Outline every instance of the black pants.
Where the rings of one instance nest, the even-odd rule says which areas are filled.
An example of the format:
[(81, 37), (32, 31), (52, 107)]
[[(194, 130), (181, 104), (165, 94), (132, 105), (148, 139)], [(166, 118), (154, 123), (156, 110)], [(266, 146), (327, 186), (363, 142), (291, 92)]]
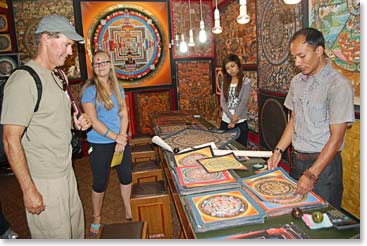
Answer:
[(2, 235), (8, 230), (10, 226), (8, 222), (2, 212), (1, 203), (0, 205), (0, 235)]
[[(101, 144), (89, 143), (89, 149), (92, 148), (92, 150), (89, 155), (89, 157), (93, 175), (93, 191), (100, 193), (106, 190), (111, 168), (110, 166), (112, 158), (114, 153), (115, 147), (115, 143), (107, 144)], [(119, 178), (121, 184), (126, 185), (132, 183), (132, 167), (131, 148), (128, 143), (125, 147), (122, 162), (121, 164), (115, 167), (117, 171)]]
[[(315, 185), (313, 191), (317, 194), (322, 198), (330, 203), (331, 205), (340, 210), (343, 192), (343, 177), (342, 160), (340, 152), (338, 152), (326, 168), (322, 172), (319, 176), (318, 180)], [(291, 170), (290, 169), (290, 174), (294, 179), (298, 180), (302, 175), (305, 170), (312, 166), (316, 159), (304, 160), (298, 160), (292, 152), (292, 156), (293, 166)]]
[[(238, 142), (246, 148), (247, 148), (248, 138), (248, 125), (247, 121), (242, 122), (237, 124), (235, 124), (235, 129), (237, 126), (240, 130), (240, 134), (238, 138), (235, 140)], [(228, 123), (221, 121), (220, 130), (226, 130), (224, 131), (233, 130), (229, 128), (228, 127)]]

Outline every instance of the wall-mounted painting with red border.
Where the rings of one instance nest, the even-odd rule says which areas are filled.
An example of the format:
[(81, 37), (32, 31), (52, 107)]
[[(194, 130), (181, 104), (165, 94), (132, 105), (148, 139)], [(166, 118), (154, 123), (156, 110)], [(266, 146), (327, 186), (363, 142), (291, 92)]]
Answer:
[(151, 135), (154, 134), (150, 115), (155, 112), (163, 112), (168, 111), (175, 110), (175, 98), (173, 88), (169, 89), (165, 89), (153, 90), (134, 92), (135, 98), (135, 110), (136, 116), (135, 118), (138, 125), (136, 128), (138, 133), (142, 134), (147, 133)]
[(124, 88), (130, 88), (147, 87), (172, 84), (171, 75), (168, 24), (169, 23), (167, 2), (159, 2), (137, 1), (133, 2), (117, 1), (113, 2), (105, 1), (80, 1), (81, 14), (83, 33), (85, 38), (86, 64), (88, 76), (91, 76), (92, 72), (91, 62), (93, 53), (97, 50), (105, 50), (111, 55), (115, 68), (117, 77), (123, 84)]

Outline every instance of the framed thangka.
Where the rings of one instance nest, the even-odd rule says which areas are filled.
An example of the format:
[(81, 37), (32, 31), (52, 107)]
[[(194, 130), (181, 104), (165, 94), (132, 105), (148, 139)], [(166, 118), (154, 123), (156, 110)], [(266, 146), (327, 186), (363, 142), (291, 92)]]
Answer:
[(112, 59), (118, 79), (123, 83), (124, 88), (130, 88), (145, 87), (171, 84), (171, 72), (169, 52), (168, 23), (167, 2), (146, 2), (148, 1), (124, 2), (92, 1), (80, 1), (80, 6), (83, 30), (83, 34), (86, 40), (85, 48), (86, 54), (86, 65), (88, 77), (92, 75), (92, 70), (91, 63), (94, 52), (98, 50), (103, 50), (108, 52)]
[(325, 52), (332, 62), (333, 67), (334, 67), (351, 81), (354, 87), (355, 97), (355, 103), (359, 105), (360, 97), (360, 29), (360, 0), (345, 0), (325, 1), (315, 0), (309, 3), (309, 26), (317, 29), (321, 31), (325, 38)]

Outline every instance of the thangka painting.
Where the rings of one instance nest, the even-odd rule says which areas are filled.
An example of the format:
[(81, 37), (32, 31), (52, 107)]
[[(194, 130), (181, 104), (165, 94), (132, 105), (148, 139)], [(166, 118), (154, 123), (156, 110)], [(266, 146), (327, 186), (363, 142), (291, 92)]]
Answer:
[(212, 142), (219, 148), (226, 146), (229, 143), (234, 141), (238, 138), (239, 134), (239, 129), (235, 128), (232, 130), (224, 132), (216, 132), (207, 130), (195, 129), (191, 129), (187, 128), (183, 130), (161, 138), (173, 149), (177, 148), (180, 150), (184, 150), (184, 149), (193, 147)]
[(241, 225), (248, 224), (264, 223), (264, 212), (251, 198), (245, 191), (240, 188), (235, 189), (230, 189), (189, 195), (184, 198), (185, 203), (191, 218), (192, 218), (192, 224), (196, 232), (202, 232)]
[(198, 161), (205, 169), (208, 173), (224, 171), (225, 170), (247, 170), (247, 167), (240, 162), (233, 153), (230, 153), (225, 155), (199, 159)]
[(172, 89), (163, 89), (165, 90), (143, 91), (134, 93), (135, 97), (135, 110), (137, 122), (137, 131), (140, 133), (146, 133), (154, 135), (152, 122), (150, 116), (152, 113), (161, 111), (162, 110), (167, 111), (172, 109), (172, 100), (174, 100), (173, 95)]
[(258, 90), (257, 71), (252, 71), (244, 69), (244, 72), (245, 76), (249, 78), (251, 82), (251, 86), (250, 99), (248, 107), (248, 122), (249, 130), (253, 131), (254, 133), (258, 133), (259, 126), (258, 115), (258, 99), (257, 94)]
[[(201, 115), (204, 119), (211, 118), (216, 108), (212, 103), (210, 103), (212, 91), (212, 75), (211, 77), (212, 65), (213, 65), (211, 60), (195, 60), (190, 61), (176, 61), (176, 73), (178, 88), (177, 87), (178, 95), (178, 99), (179, 109), (187, 112), (193, 115)], [(210, 109), (209, 106), (213, 106)]]
[(236, 180), (236, 178), (228, 171), (215, 172), (209, 173), (202, 167), (198, 161), (203, 158), (208, 158), (213, 156), (213, 152), (211, 146), (205, 146), (207, 147), (196, 148), (193, 150), (185, 151), (179, 154), (174, 154), (175, 163), (176, 167), (174, 169), (174, 176), (178, 186), (178, 190), (180, 194), (184, 195), (191, 194), (208, 191), (239, 187), (240, 185)]
[(197, 161), (200, 159), (211, 157), (214, 155), (212, 148), (210, 146), (206, 146), (206, 147), (197, 148), (194, 150), (185, 151), (178, 154), (175, 154), (174, 157), (177, 167), (199, 167), (201, 166), (199, 162)]
[(212, 238), (213, 239), (217, 240), (224, 239), (228, 240), (237, 239), (309, 239), (309, 236), (300, 228), (295, 224), (286, 224), (279, 227), (277, 227), (265, 229), (231, 235), (224, 236)]
[(186, 125), (195, 124), (197, 121), (190, 116), (190, 115), (183, 111), (165, 111), (159, 110), (161, 111), (153, 112), (150, 115), (150, 116), (153, 123), (154, 127), (161, 126), (169, 126), (182, 125)]
[(132, 2), (84, 1), (80, 1), (83, 29), (83, 33), (86, 40), (85, 48), (86, 50), (86, 64), (89, 77), (92, 75), (92, 71), (91, 64), (93, 53), (98, 50), (102, 50), (106, 51), (111, 55), (117, 77), (122, 83), (125, 88), (130, 88), (145, 87), (171, 84), (171, 73), (168, 28), (168, 11), (167, 2), (158, 2), (138, 1)]
[(283, 93), (288, 93), (290, 81), (296, 73), (297, 74), (296, 68), (290, 59), (289, 52), (289, 42), (294, 33), (298, 30), (302, 28), (302, 11), (301, 4), (295, 4), (291, 5), (285, 4), (283, 0), (256, 0), (257, 24), (258, 56), (258, 61), (259, 89), (261, 89)]
[(247, 0), (247, 13), (250, 17), (249, 23), (245, 24), (241, 24), (237, 23), (236, 19), (239, 14), (239, 1), (221, 1), (226, 3), (218, 5), (219, 12), (220, 10), (221, 25), (223, 29), (222, 34), (214, 35), (214, 39), (216, 51), (216, 56), (217, 66), (221, 68), (224, 57), (231, 53), (238, 55), (241, 61), (241, 64), (257, 64), (257, 49), (256, 26), (256, 0)]
[(280, 215), (289, 212), (293, 207), (305, 208), (324, 207), (325, 203), (323, 199), (318, 196), (314, 192), (310, 192), (304, 195), (296, 194), (294, 193), (298, 183), (286, 173), (282, 168), (278, 167), (278, 168), (248, 177), (241, 179), (241, 183), (252, 193), (257, 197), (254, 198), (269, 215)]
[[(236, 183), (236, 180), (230, 172), (226, 171), (208, 173), (204, 168), (200, 166), (194, 167), (177, 167), (176, 172), (178, 177), (179, 185), (186, 189), (195, 187), (214, 186), (215, 184), (215, 190), (224, 189), (221, 187), (217, 186), (221, 184), (232, 183)], [(237, 186), (239, 185), (234, 185)]]
[(360, 0), (332, 0), (326, 1), (314, 0), (309, 2), (309, 26), (316, 28), (322, 32), (325, 38), (326, 51), (325, 52), (332, 62), (332, 65), (352, 82), (355, 94), (356, 104), (359, 104), (360, 92), (360, 59), (361, 55), (360, 50), (360, 34), (361, 30), (360, 21)]
[[(51, 14), (58, 14), (63, 16), (70, 20), (75, 26), (74, 13), (73, 0), (41, 0), (33, 1), (27, 0), (29, 1), (11, 1), (16, 21), (14, 23), (14, 27), (16, 34), (17, 44), (19, 52), (19, 57), (21, 64), (23, 64), (30, 60), (34, 56), (37, 49), (34, 37), (34, 33), (39, 22), (44, 16)], [(79, 55), (78, 48), (79, 44), (75, 44), (72, 46), (73, 50), (73, 54), (66, 59), (64, 66), (60, 67), (65, 71), (70, 82), (74, 80), (80, 80), (81, 74), (79, 63)]]

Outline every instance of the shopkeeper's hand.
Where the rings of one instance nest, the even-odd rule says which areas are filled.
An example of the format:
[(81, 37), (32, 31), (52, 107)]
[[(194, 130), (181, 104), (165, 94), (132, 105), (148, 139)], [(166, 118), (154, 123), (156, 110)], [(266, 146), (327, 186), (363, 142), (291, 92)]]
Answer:
[(296, 194), (304, 195), (309, 192), (313, 190), (314, 184), (314, 182), (304, 175), (302, 175), (298, 181), (297, 186), (295, 193)]

